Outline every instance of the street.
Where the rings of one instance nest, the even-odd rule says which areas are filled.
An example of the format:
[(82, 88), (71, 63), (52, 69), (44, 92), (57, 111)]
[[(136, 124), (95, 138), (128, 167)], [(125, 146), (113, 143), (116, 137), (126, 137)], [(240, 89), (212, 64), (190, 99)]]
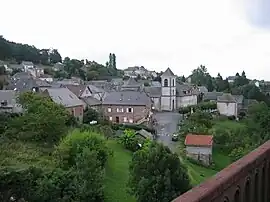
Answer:
[(175, 152), (177, 148), (179, 143), (177, 142), (172, 141), (172, 136), (177, 130), (178, 124), (181, 117), (182, 116), (178, 113), (172, 112), (159, 112), (154, 114), (154, 117), (157, 121), (156, 127), (157, 131), (157, 141), (162, 143), (167, 146), (173, 151)]

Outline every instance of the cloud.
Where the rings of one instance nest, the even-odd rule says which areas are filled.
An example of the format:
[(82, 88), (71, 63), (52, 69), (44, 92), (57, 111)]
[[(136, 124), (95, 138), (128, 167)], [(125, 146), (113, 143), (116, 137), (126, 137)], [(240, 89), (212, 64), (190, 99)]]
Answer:
[(62, 55), (77, 58), (86, 58), (100, 62), (104, 64), (108, 58), (110, 52), (116, 53), (118, 69), (134, 65), (142, 65), (152, 70), (163, 71), (169, 66), (178, 75), (189, 75), (193, 69), (202, 64), (206, 65), (211, 74), (215, 76), (219, 72), (225, 76), (233, 75), (244, 70), (248, 76), (266, 79), (270, 79), (268, 72), (270, 65), (268, 46), (270, 48), (270, 36), (267, 30), (263, 30), (251, 23), (247, 15), (249, 7), (248, 0), (188, 0), (169, 0), (165, 1), (159, 0), (98, 0), (57, 1), (49, 0), (45, 1), (27, 0), (9, 0), (1, 3), (1, 7), (5, 7), (0, 14), (1, 23), (0, 32), (6, 38), (16, 41), (35, 45), (40, 48), (47, 47), (57, 47)]
[(263, 28), (270, 28), (270, 1), (268, 0), (245, 0), (245, 6), (247, 18), (248, 18), (250, 22), (256, 26)]

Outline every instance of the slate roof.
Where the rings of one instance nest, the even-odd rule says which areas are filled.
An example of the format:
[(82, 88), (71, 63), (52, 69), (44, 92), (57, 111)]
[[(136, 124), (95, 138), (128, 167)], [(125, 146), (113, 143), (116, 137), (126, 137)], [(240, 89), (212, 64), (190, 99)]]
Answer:
[(127, 105), (132, 106), (130, 105), (138, 106), (147, 105), (151, 103), (151, 99), (149, 98), (145, 92), (131, 91), (121, 91), (119, 92), (112, 92), (107, 95), (109, 96), (106, 96), (103, 102), (103, 105)]
[(34, 87), (35, 88), (38, 88), (39, 86), (36, 81), (32, 78), (22, 78), (18, 79), (11, 79), (7, 87), (7, 90), (15, 90), (19, 92), (21, 92), (32, 91)]
[(176, 83), (176, 95), (180, 97), (185, 96), (191, 95), (195, 94), (193, 87), (191, 85), (183, 84)]
[(17, 99), (16, 91), (12, 90), (0, 90), (0, 101), (6, 100), (8, 104), (8, 105), (12, 105), (16, 104), (16, 97)]
[(151, 97), (161, 97), (161, 87), (144, 87), (144, 91)]
[(238, 77), (236, 76), (228, 76), (227, 79), (230, 80), (234, 80)]
[(243, 103), (244, 99), (244, 96), (242, 95), (233, 95), (234, 99), (235, 97), (236, 102), (240, 104)]
[(86, 85), (68, 85), (70, 84), (64, 86), (67, 88), (78, 97), (80, 97), (86, 88)]
[(199, 91), (200, 93), (204, 93), (208, 92), (208, 89), (204, 86), (198, 86)]
[(229, 93), (223, 93), (223, 95), (222, 96), (218, 96), (217, 99), (218, 102), (223, 102), (232, 103), (236, 103), (237, 102), (234, 96), (233, 96)]
[(83, 105), (83, 101), (82, 101), (73, 93), (67, 88), (48, 88), (43, 92), (48, 93), (48, 94), (55, 103), (60, 104), (66, 107), (73, 107)]
[(142, 129), (138, 131), (137, 130), (136, 135), (139, 135), (143, 137), (144, 138), (153, 140), (153, 135), (149, 132), (143, 129)]
[(222, 92), (206, 92), (205, 94), (204, 92), (203, 99), (204, 100), (217, 100), (217, 97), (222, 95), (224, 93)]
[(197, 146), (212, 146), (213, 142), (213, 136), (211, 135), (202, 135), (188, 134), (185, 139), (185, 145), (190, 146), (188, 145)]
[(22, 63), (20, 64), (30, 66), (34, 66), (33, 62), (29, 61), (22, 61)]
[(161, 75), (161, 77), (166, 76), (175, 76), (171, 69), (168, 67), (166, 71)]
[(102, 103), (102, 102), (95, 98), (90, 96), (91, 97), (87, 97), (81, 98), (86, 104), (90, 106), (95, 106), (103, 104)]

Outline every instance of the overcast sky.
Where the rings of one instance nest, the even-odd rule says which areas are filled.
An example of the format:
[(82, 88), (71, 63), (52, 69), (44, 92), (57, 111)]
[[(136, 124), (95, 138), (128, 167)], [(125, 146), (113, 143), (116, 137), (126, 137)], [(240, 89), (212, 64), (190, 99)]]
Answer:
[(107, 60), (110, 52), (115, 53), (117, 58), (117, 67), (123, 69), (129, 66), (142, 65), (151, 70), (163, 71), (169, 66), (176, 74), (188, 76), (192, 70), (201, 64), (205, 65), (214, 77), (219, 72), (225, 76), (234, 75), (237, 71), (241, 73), (243, 69), (249, 78), (270, 79), (270, 13), (270, 1), (264, 0), (160, 0), (54, 0), (5, 0), (1, 2), (0, 23), (0, 34), (9, 40), (35, 45), (38, 48), (57, 48), (63, 57), (68, 56), (73, 58), (94, 60), (104, 64)]

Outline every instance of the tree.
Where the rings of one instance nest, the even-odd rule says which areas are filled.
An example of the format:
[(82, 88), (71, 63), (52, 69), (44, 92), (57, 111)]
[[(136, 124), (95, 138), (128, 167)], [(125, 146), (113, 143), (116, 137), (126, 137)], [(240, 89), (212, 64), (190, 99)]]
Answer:
[(50, 60), (51, 63), (54, 64), (58, 62), (62, 62), (62, 58), (60, 54), (57, 49), (53, 49), (49, 56)]
[(95, 110), (91, 108), (87, 108), (84, 113), (83, 122), (87, 124), (88, 124), (92, 121), (99, 121), (100, 119), (100, 114)]
[(15, 118), (10, 121), (6, 134), (10, 137), (18, 138), (24, 140), (36, 141), (37, 142), (53, 143), (57, 142), (67, 130), (66, 124), (68, 117), (68, 113), (64, 107), (57, 104), (52, 101), (49, 98), (30, 92), (19, 95), (18, 101), (26, 111), (22, 114), (24, 115)]
[(134, 153), (130, 166), (130, 173), (129, 186), (132, 192), (136, 197), (138, 202), (146, 202), (153, 201), (166, 202), (170, 201), (185, 192), (191, 188), (189, 179), (186, 168), (182, 165), (177, 154), (173, 154), (169, 149), (169, 148), (154, 142), (150, 142), (152, 143), (147, 144), (141, 149)]
[(113, 69), (117, 69), (116, 66), (116, 57), (114, 53), (112, 55), (112, 67)]
[(59, 166), (60, 167), (66, 170), (71, 167), (75, 166), (76, 165), (76, 161), (77, 155), (82, 155), (84, 151), (85, 148), (90, 149), (88, 150), (92, 151), (96, 152), (97, 156), (97, 158), (100, 162), (103, 168), (104, 168), (106, 162), (111, 152), (105, 140), (101, 135), (96, 132), (92, 131), (87, 131), (81, 132), (78, 130), (73, 130), (63, 139), (62, 139), (57, 147), (55, 152), (54, 155), (58, 160)]

